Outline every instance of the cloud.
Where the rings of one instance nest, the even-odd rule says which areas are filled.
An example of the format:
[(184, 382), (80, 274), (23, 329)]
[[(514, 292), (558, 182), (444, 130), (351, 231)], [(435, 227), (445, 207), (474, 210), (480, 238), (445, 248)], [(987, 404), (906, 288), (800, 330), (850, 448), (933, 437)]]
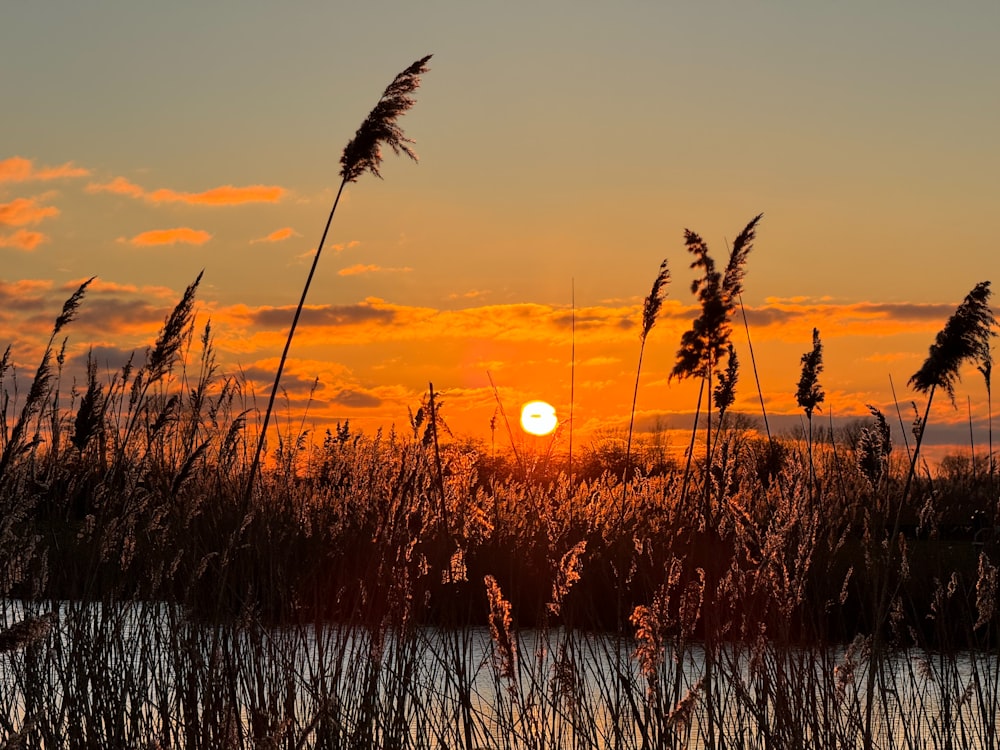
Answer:
[(490, 294), (490, 290), (471, 290), (463, 293), (453, 293), (448, 295), (448, 299), (454, 300), (463, 299), (475, 299)]
[(119, 371), (130, 362), (137, 364), (142, 363), (142, 354), (136, 349), (123, 349), (113, 346), (97, 345), (79, 353), (74, 358), (76, 364), (85, 366), (89, 356), (100, 372), (112, 372)]
[(350, 408), (372, 408), (380, 406), (383, 400), (371, 394), (352, 389), (342, 389), (331, 399), (331, 403)]
[(49, 237), (39, 232), (20, 229), (10, 235), (0, 235), (0, 248), (13, 248), (29, 252), (33, 251), (41, 244), (48, 241)]
[(344, 276), (351, 276), (372, 273), (401, 273), (412, 272), (413, 268), (407, 267), (387, 268), (372, 264), (356, 264), (339, 270), (337, 275)]
[(137, 247), (145, 247), (163, 245), (172, 245), (177, 243), (199, 245), (206, 243), (211, 239), (212, 235), (205, 231), (192, 229), (187, 227), (145, 231), (131, 238), (128, 242)]
[(59, 215), (59, 209), (53, 206), (42, 206), (33, 198), (18, 198), (9, 203), (0, 204), (0, 225), (13, 226), (24, 226), (30, 224), (36, 224), (47, 218)]
[(603, 366), (619, 364), (622, 360), (618, 357), (606, 356), (598, 356), (589, 358), (578, 363), (581, 366)]
[(249, 244), (254, 244), (263, 242), (270, 243), (283, 241), (293, 237), (299, 237), (303, 236), (290, 227), (284, 227), (274, 231), (263, 237), (251, 240)]
[(352, 240), (346, 243), (338, 243), (331, 246), (331, 247), (335, 252), (339, 253), (346, 249), (352, 249), (360, 245), (360, 241)]
[(47, 295), (54, 285), (48, 280), (26, 279), (12, 282), (0, 281), (0, 319), (11, 326), (13, 331), (23, 332), (20, 325), (16, 325), (11, 322), (18, 317), (35, 311), (48, 309)]
[(144, 189), (122, 177), (117, 177), (109, 183), (103, 184), (92, 183), (86, 187), (86, 192), (94, 194), (104, 192), (136, 198), (141, 198), (144, 194)]
[(864, 358), (864, 361), (875, 363), (890, 363), (902, 360), (908, 360), (917, 357), (919, 353), (909, 352), (891, 352), (885, 353), (875, 352)]
[(177, 191), (165, 188), (148, 191), (123, 177), (118, 177), (107, 183), (93, 183), (87, 186), (87, 191), (94, 194), (105, 192), (144, 200), (152, 204), (171, 203), (181, 203), (189, 205), (228, 206), (250, 203), (275, 203), (280, 201), (286, 193), (285, 189), (279, 186), (255, 185), (240, 187), (225, 185), (197, 193)]
[(17, 298), (26, 295), (33, 295), (47, 292), (53, 288), (53, 284), (51, 280), (33, 279), (26, 279), (13, 282), (0, 281), (0, 299), (6, 297)]
[[(303, 375), (286, 371), (282, 375), (280, 388), (289, 393), (308, 394), (314, 390), (314, 385), (318, 389), (323, 387), (322, 384), (316, 385), (316, 375)], [(275, 375), (274, 367), (266, 367), (263, 362), (242, 369), (243, 376), (249, 381), (259, 384), (261, 388), (269, 391), (273, 383)], [(277, 363), (275, 359), (275, 367)]]
[(58, 166), (36, 169), (31, 160), (15, 156), (4, 160), (0, 160), (0, 183), (7, 182), (41, 181), (88, 176), (91, 172), (85, 168), (77, 167), (71, 161)]
[(222, 206), (261, 202), (270, 203), (275, 203), (280, 201), (285, 192), (284, 188), (277, 186), (254, 185), (245, 187), (237, 187), (230, 185), (225, 185), (199, 193), (191, 193), (179, 192), (167, 189), (160, 189), (146, 195), (145, 199), (153, 203), (172, 202), (179, 202), (191, 205), (203, 205)]
[[(335, 327), (371, 324), (387, 325), (396, 321), (393, 310), (379, 309), (366, 302), (353, 305), (307, 306), (303, 308), (300, 323), (305, 326), (330, 326)], [(272, 308), (268, 307), (249, 312), (252, 324), (268, 327), (287, 326), (294, 308), (288, 307)]]

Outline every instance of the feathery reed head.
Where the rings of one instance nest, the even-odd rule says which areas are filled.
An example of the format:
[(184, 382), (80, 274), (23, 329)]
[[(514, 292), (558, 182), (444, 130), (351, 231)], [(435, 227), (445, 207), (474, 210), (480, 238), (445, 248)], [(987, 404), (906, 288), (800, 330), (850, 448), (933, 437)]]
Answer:
[(739, 363), (733, 344), (729, 343), (727, 349), (727, 365), (725, 370), (719, 373), (717, 384), (713, 392), (713, 399), (715, 407), (720, 414), (724, 414), (735, 401), (736, 387), (738, 381)]
[(379, 169), (382, 159), (380, 144), (385, 143), (397, 154), (404, 153), (416, 162), (417, 156), (409, 146), (414, 142), (406, 137), (397, 120), (415, 104), (412, 94), (419, 85), (421, 75), (427, 71), (426, 64), (431, 54), (416, 61), (397, 75), (385, 90), (382, 96), (344, 149), (341, 159), (341, 176), (345, 182), (355, 182), (367, 170), (377, 177), (381, 177)]
[(173, 365), (191, 323), (196, 290), (205, 271), (201, 271), (196, 278), (186, 289), (181, 299), (167, 318), (148, 360), (149, 380), (154, 381), (166, 374)]
[(510, 602), (504, 598), (500, 587), (493, 575), (486, 575), (484, 579), (489, 607), (489, 623), (491, 635), (496, 648), (495, 657), (500, 675), (512, 681), (516, 675), (517, 643), (514, 634)]
[(825, 398), (825, 394), (819, 384), (818, 377), (823, 368), (822, 353), (822, 346), (818, 329), (814, 328), (812, 335), (812, 350), (801, 357), (802, 370), (796, 393), (796, 399), (799, 406), (804, 409), (807, 418), (811, 419), (813, 412)]
[(670, 378), (704, 377), (715, 369), (728, 344), (731, 331), (730, 317), (734, 312), (743, 288), (744, 267), (755, 237), (755, 229), (763, 214), (759, 214), (747, 224), (736, 240), (724, 273), (718, 272), (704, 240), (692, 230), (685, 229), (685, 246), (695, 257), (690, 268), (703, 268), (703, 277), (692, 282), (691, 289), (701, 302), (701, 313), (694, 321), (691, 328), (682, 335), (681, 344)]
[(922, 367), (907, 381), (917, 392), (926, 393), (936, 387), (944, 388), (953, 404), (955, 383), (960, 380), (959, 367), (968, 360), (980, 362), (984, 351), (988, 353), (990, 338), (996, 335), (992, 329), (997, 324), (989, 304), (991, 293), (989, 280), (976, 285), (965, 298), (937, 336)]
[(25, 648), (47, 637), (57, 619), (56, 613), (50, 612), (37, 617), (30, 616), (0, 631), (0, 653), (7, 653)]
[(976, 368), (983, 376), (988, 397), (991, 395), (992, 363), (993, 362), (991, 349), (988, 341), (981, 343), (981, 350), (979, 356), (979, 363)]
[(645, 340), (654, 325), (665, 296), (665, 286), (670, 280), (670, 276), (667, 259), (664, 259), (660, 266), (659, 272), (653, 283), (651, 291), (644, 301), (641, 339)]
[(744, 267), (748, 256), (753, 247), (753, 243), (756, 238), (756, 227), (763, 216), (761, 212), (747, 224), (734, 241), (733, 246), (723, 279), (723, 290), (728, 299), (735, 300), (742, 294), (745, 275)]
[(888, 469), (888, 461), (892, 451), (891, 432), (888, 424), (882, 412), (877, 408), (869, 404), (868, 409), (876, 421), (871, 427), (865, 426), (860, 432), (856, 449), (856, 462), (859, 469), (873, 489), (877, 487)]
[(61, 329), (75, 318), (77, 312), (87, 287), (92, 283), (96, 276), (92, 276), (81, 284), (77, 290), (66, 300), (59, 316), (57, 317), (53, 328), (52, 337), (54, 339)]

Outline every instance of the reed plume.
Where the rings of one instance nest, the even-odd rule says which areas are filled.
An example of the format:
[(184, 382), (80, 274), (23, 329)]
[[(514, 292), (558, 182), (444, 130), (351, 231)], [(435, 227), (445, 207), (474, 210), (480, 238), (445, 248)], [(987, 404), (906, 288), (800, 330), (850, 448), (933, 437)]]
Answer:
[(954, 404), (954, 387), (960, 379), (959, 368), (966, 362), (982, 362), (984, 350), (988, 353), (990, 338), (996, 335), (992, 329), (997, 323), (989, 305), (991, 293), (989, 280), (976, 285), (959, 306), (936, 338), (923, 365), (908, 381), (915, 391), (932, 396), (936, 388), (943, 388)]
[(823, 371), (822, 350), (822, 344), (818, 329), (814, 328), (812, 334), (812, 350), (801, 356), (801, 373), (796, 393), (796, 399), (798, 404), (804, 411), (811, 423), (812, 416), (818, 405), (824, 401), (825, 394), (818, 382), (818, 376)]
[(720, 421), (727, 411), (735, 401), (736, 387), (739, 377), (739, 360), (733, 346), (730, 342), (727, 346), (727, 364), (725, 369), (718, 374), (717, 384), (713, 392), (713, 403), (720, 416)]
[[(734, 241), (732, 250), (724, 272), (718, 271), (705, 241), (695, 232), (685, 228), (685, 246), (695, 256), (689, 267), (702, 270), (702, 277), (692, 282), (691, 289), (701, 303), (701, 312), (682, 336), (675, 364), (669, 376), (670, 380), (697, 377), (702, 380), (695, 412), (695, 416), (682, 485), (682, 498), (686, 494), (703, 393), (707, 384), (710, 395), (712, 390), (711, 380), (722, 355), (729, 347), (731, 331), (730, 320), (742, 295), (746, 262), (756, 236), (756, 228), (763, 214), (758, 214), (743, 229)], [(712, 451), (711, 428), (711, 408), (709, 408), (706, 435), (706, 464), (710, 463)], [(708, 500), (706, 495), (706, 517)]]
[[(76, 316), (87, 288), (96, 277), (91, 277), (83, 282), (65, 302), (60, 313), (56, 319), (40, 363), (33, 379), (20, 414), (12, 429), (0, 454), (0, 481), (6, 476), (13, 460), (28, 449), (32, 443), (25, 443), (26, 432), (32, 420), (43, 408), (53, 376), (52, 359), (54, 343), (57, 336)], [(10, 348), (8, 347), (0, 363), (0, 374), (7, 368)], [(62, 358), (60, 353), (57, 358)]]
[(669, 378), (707, 377), (726, 349), (731, 331), (730, 319), (742, 294), (746, 261), (756, 236), (756, 227), (763, 215), (759, 214), (750, 221), (736, 238), (724, 273), (717, 270), (706, 243), (699, 235), (689, 230), (685, 229), (685, 246), (695, 257), (689, 267), (703, 270), (703, 277), (692, 282), (691, 289), (701, 304), (701, 312), (688, 331), (683, 334), (675, 365)]
[(960, 380), (960, 367), (968, 361), (982, 365), (984, 354), (989, 352), (990, 339), (996, 335), (993, 329), (997, 322), (989, 305), (991, 293), (990, 281), (982, 281), (971, 290), (937, 335), (926, 360), (919, 370), (910, 377), (908, 384), (916, 391), (929, 396), (916, 438), (916, 444), (902, 498), (905, 504), (915, 472), (935, 390), (941, 388), (947, 393), (953, 405), (955, 384)]
[(428, 55), (416, 61), (397, 75), (384, 91), (381, 98), (358, 129), (355, 136), (345, 147), (341, 159), (342, 168), (340, 174), (345, 182), (355, 182), (366, 170), (381, 178), (379, 168), (382, 162), (381, 143), (389, 146), (397, 156), (402, 152), (416, 162), (418, 158), (410, 146), (414, 141), (406, 137), (397, 120), (414, 105), (413, 92), (420, 86), (420, 76), (427, 71), (427, 63), (432, 55)]
[(416, 162), (417, 156), (410, 146), (415, 142), (406, 137), (397, 120), (414, 105), (413, 92), (419, 87), (421, 75), (428, 70), (427, 65), (431, 55), (427, 55), (411, 64), (394, 78), (344, 149), (340, 160), (341, 166), (340, 175), (342, 179), (337, 192), (292, 320), (286, 342), (277, 368), (245, 489), (245, 498), (249, 500), (265, 442), (268, 427), (283, 371), (298, 322), (335, 213), (345, 186), (358, 180), (366, 171), (381, 179), (382, 143), (388, 146), (397, 154), (404, 153)]
[(822, 352), (822, 346), (818, 329), (813, 327), (812, 338), (812, 349), (801, 356), (801, 373), (796, 393), (796, 399), (799, 406), (804, 410), (808, 424), (808, 451), (810, 496), (812, 495), (815, 478), (815, 473), (813, 465), (813, 434), (812, 417), (819, 404), (825, 400), (825, 394), (819, 383), (818, 378), (823, 369)]
[(855, 455), (856, 463), (859, 469), (873, 490), (877, 489), (883, 476), (888, 474), (888, 463), (892, 448), (890, 427), (881, 411), (872, 405), (868, 405), (869, 410), (876, 421), (874, 425), (862, 428), (859, 434)]
[(38, 616), (30, 616), (0, 631), (0, 654), (16, 651), (27, 647), (38, 642), (47, 637), (58, 617), (54, 611)]
[(992, 353), (988, 341), (982, 345), (979, 358), (980, 362), (977, 368), (984, 379), (987, 397), (988, 449), (988, 470), (991, 486), (991, 493), (995, 470), (995, 462), (993, 448), (992, 397), (991, 391), (992, 369)]
[(647, 337), (654, 326), (666, 293), (666, 287), (670, 280), (670, 273), (668, 267), (668, 262), (665, 258), (660, 264), (659, 271), (643, 304), (642, 327), (640, 335), (640, 348), (630, 418), (625, 457), (625, 464), (623, 476), (622, 503), (621, 513), (623, 516), (629, 475), (631, 446), (634, 428), (634, 421), (642, 362)]

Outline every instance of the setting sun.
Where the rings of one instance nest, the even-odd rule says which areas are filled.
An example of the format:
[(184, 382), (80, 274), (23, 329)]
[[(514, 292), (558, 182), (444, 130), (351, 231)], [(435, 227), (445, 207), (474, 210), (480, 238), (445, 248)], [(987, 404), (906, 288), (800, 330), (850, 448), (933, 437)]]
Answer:
[(557, 418), (554, 407), (543, 401), (532, 401), (523, 405), (521, 413), (521, 425), (523, 430), (530, 434), (542, 436), (551, 433), (557, 425)]

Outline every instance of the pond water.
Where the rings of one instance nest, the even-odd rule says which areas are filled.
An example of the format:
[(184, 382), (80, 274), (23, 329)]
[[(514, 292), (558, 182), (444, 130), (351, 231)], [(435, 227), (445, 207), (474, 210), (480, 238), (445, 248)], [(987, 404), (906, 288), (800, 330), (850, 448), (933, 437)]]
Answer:
[(189, 620), (180, 608), (153, 602), (103, 606), (73, 602), (31, 604), (9, 601), (0, 604), (0, 629), (43, 612), (56, 612), (54, 627), (33, 644), (0, 655), (0, 738), (13, 737), (27, 726), (42, 745), (71, 747), (84, 739), (103, 745), (206, 747), (220, 741), (234, 746), (472, 748), (496, 747), (705, 748), (862, 747), (867, 733), (878, 748), (996, 748), (1000, 667), (996, 653), (940, 654), (914, 649), (893, 652), (872, 672), (863, 640), (846, 647), (801, 649), (725, 644), (707, 652), (703, 644), (668, 642), (639, 656), (634, 639), (556, 629), (514, 632), (510, 647), (496, 642), (488, 629), (387, 628), (308, 624), (268, 629), (251, 623), (209, 624)]

